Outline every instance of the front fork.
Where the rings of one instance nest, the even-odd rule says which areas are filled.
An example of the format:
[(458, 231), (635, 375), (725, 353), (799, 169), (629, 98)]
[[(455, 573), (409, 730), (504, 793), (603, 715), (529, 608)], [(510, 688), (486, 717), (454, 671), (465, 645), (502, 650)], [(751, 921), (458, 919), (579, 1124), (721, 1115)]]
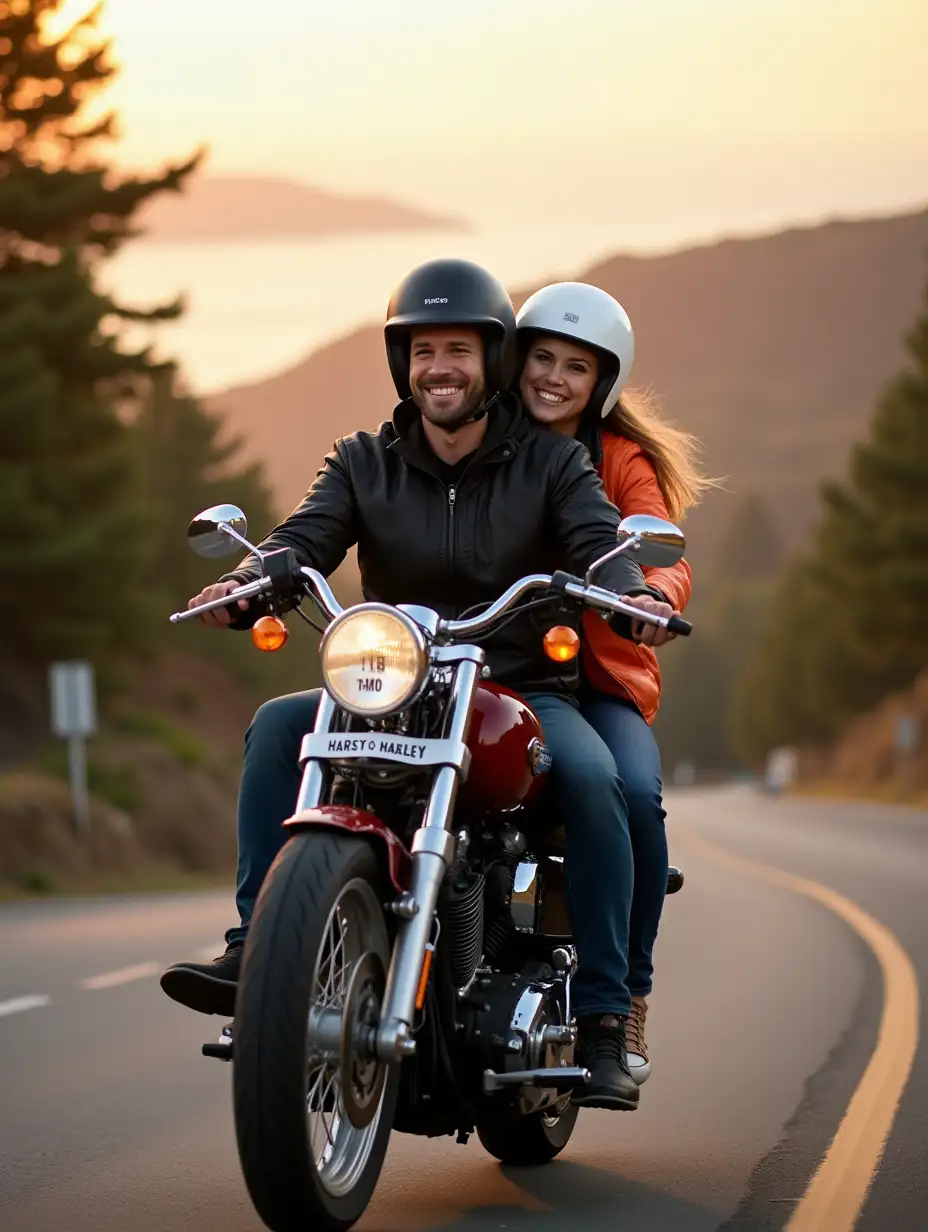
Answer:
[[(381, 1060), (397, 1061), (416, 1052), (411, 1030), (415, 1014), (415, 1002), (427, 944), (431, 938), (440, 887), (452, 860), (454, 845), (451, 826), (462, 769), (445, 765), (436, 771), (423, 821), (412, 840), (410, 888), (398, 904), (400, 920), (388, 974), (374, 1050)], [(458, 662), (444, 735), (451, 741), (465, 743), (484, 656), (479, 647), (461, 646), (454, 648)], [(305, 766), (295, 813), (318, 807), (325, 782), (324, 764), (312, 759)], [(329, 732), (336, 709), (333, 699), (323, 690), (314, 732)]]

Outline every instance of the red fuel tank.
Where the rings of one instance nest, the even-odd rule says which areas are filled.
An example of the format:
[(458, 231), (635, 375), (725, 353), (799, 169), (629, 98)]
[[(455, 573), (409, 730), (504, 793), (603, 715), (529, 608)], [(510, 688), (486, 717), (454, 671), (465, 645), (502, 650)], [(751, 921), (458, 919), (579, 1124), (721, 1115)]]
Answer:
[(471, 753), (470, 772), (459, 793), (462, 803), (472, 808), (487, 811), (508, 811), (535, 801), (552, 763), (540, 721), (527, 703), (516, 694), (502, 686), (491, 683), (481, 683), (477, 691), (467, 743)]

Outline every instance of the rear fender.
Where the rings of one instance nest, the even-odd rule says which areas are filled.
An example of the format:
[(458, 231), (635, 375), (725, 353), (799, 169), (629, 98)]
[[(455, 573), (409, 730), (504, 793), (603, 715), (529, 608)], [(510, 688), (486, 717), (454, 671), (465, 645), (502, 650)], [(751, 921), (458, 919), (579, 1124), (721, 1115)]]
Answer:
[(411, 857), (406, 847), (393, 831), (372, 813), (348, 805), (323, 805), (302, 811), (284, 821), (283, 825), (290, 834), (319, 827), (340, 831), (373, 839), (375, 847), (385, 856), (388, 874), (395, 889), (400, 893), (408, 891), (411, 878)]

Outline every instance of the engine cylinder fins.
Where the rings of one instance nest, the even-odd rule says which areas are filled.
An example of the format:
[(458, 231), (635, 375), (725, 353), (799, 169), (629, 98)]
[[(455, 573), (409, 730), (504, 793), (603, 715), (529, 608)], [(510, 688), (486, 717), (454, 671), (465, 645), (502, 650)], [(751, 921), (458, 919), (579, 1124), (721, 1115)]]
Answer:
[(483, 875), (467, 870), (443, 885), (440, 896), (441, 940), (446, 944), (453, 987), (462, 988), (470, 984), (483, 955), (484, 947), (484, 892), (485, 880)]

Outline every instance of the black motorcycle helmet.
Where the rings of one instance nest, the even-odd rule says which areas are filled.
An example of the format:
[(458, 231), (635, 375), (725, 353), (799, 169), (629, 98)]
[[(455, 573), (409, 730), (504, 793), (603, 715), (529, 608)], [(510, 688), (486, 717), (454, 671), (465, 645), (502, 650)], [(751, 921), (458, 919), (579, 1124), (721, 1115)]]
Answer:
[(509, 388), (515, 370), (516, 348), (516, 327), (514, 310), (508, 293), (499, 281), (480, 265), (461, 259), (436, 259), (418, 266), (403, 279), (390, 298), (384, 330), (388, 362), (397, 393), (401, 399), (409, 398), (410, 329), (419, 326), (471, 325), (479, 329), (485, 340), (485, 377), (488, 402), (499, 392)]

